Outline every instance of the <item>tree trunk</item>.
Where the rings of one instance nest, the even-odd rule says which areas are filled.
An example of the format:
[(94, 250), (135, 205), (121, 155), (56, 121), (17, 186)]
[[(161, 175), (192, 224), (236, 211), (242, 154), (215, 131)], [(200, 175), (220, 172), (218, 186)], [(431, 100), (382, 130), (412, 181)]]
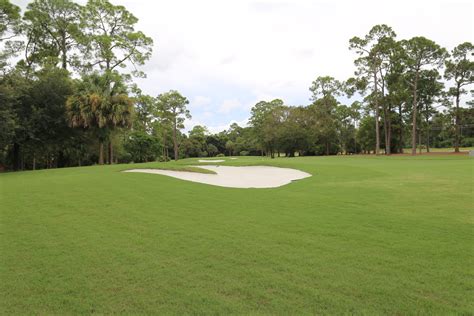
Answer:
[(454, 148), (456, 153), (458, 153), (460, 152), (459, 148), (460, 142), (460, 133), (459, 114), (459, 110), (460, 94), (460, 90), (459, 85), (458, 85), (456, 93), (456, 100), (455, 119), (455, 135)]
[(62, 67), (63, 69), (67, 69), (67, 51), (66, 38), (67, 34), (63, 31), (61, 33), (61, 42), (62, 48), (61, 46), (62, 60)]
[(387, 109), (386, 105), (383, 106), (384, 114), (384, 127), (385, 147), (385, 153), (386, 155), (390, 155), (391, 154), (390, 143), (390, 127), (389, 111), (387, 111)]
[(402, 103), (400, 103), (398, 109), (399, 107), (399, 153), (403, 154), (403, 124), (402, 107)]
[(417, 71), (414, 84), (413, 95), (413, 108), (412, 129), (412, 155), (416, 155), (416, 145), (417, 141), (416, 137), (417, 129), (417, 86), (419, 74), (419, 72)]
[(174, 160), (177, 161), (178, 159), (178, 150), (177, 137), (177, 133), (176, 128), (177, 130), (176, 124), (176, 120), (173, 127), (173, 134), (174, 152)]
[[(386, 141), (388, 145), (388, 155), (391, 155), (391, 137), (392, 133), (391, 122), (391, 118), (390, 118), (387, 123), (388, 127), (387, 128), (388, 133), (387, 137), (387, 141)], [(391, 113), (391, 109), (389, 107), (389, 113)]]
[(421, 131), (419, 131), (418, 134), (418, 140), (419, 154), (422, 154), (421, 138)]
[(108, 146), (108, 152), (109, 164), (113, 164), (113, 146), (111, 141), (109, 139)]
[(430, 129), (429, 120), (427, 116), (426, 121), (427, 126), (426, 133), (426, 152), (429, 153), (430, 151)]
[(99, 148), (99, 165), (103, 165), (104, 163), (104, 145), (102, 141), (100, 141)]
[(380, 139), (379, 120), (379, 114), (378, 95), (378, 90), (377, 86), (378, 82), (377, 73), (378, 72), (374, 71), (374, 103), (375, 113), (376, 137), (376, 141), (375, 154), (378, 155), (380, 154)]
[(36, 159), (35, 152), (33, 152), (33, 156), (32, 169), (35, 170), (36, 170)]
[(167, 152), (166, 135), (164, 131), (163, 133), (163, 156), (165, 160), (166, 163), (167, 160)]
[[(390, 108), (387, 104), (386, 100), (384, 98), (384, 102), (382, 104), (383, 111), (384, 127), (385, 148), (385, 152), (386, 156), (391, 154), (391, 150), (390, 145), (391, 147), (390, 136), (391, 132), (390, 130), (391, 126), (390, 121), (391, 121), (390, 112), (391, 114)], [(381, 95), (384, 96), (385, 94), (385, 90), (384, 79), (382, 75), (381, 74), (382, 86)]]
[(327, 157), (329, 154), (329, 143), (327, 140), (325, 146), (326, 144), (326, 150), (325, 151)]
[(14, 171), (18, 171), (20, 168), (20, 144), (16, 143), (14, 143), (13, 146), (13, 169)]

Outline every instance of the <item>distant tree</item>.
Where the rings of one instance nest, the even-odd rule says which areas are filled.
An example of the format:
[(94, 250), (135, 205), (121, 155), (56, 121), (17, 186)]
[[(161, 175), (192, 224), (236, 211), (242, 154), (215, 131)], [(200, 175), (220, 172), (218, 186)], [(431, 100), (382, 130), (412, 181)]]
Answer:
[[(116, 6), (105, 0), (89, 0), (86, 5), (82, 8), (81, 21), (84, 27), (84, 42), (86, 46), (85, 59), (87, 62), (84, 66), (91, 69), (97, 67), (107, 74), (120, 68), (124, 68), (129, 64), (133, 66), (138, 66), (143, 65), (145, 61), (149, 59), (151, 55), (153, 41), (143, 33), (135, 30), (135, 25), (139, 20), (123, 6)], [(132, 74), (141, 76), (144, 74), (135, 70)]]
[(174, 158), (176, 162), (179, 157), (179, 153), (178, 130), (183, 129), (185, 119), (190, 119), (191, 117), (190, 113), (186, 106), (189, 102), (186, 97), (182, 96), (178, 91), (172, 90), (165, 93), (160, 94), (157, 98), (157, 108), (159, 109), (159, 113), (166, 123), (167, 124), (169, 122), (171, 126), (174, 149)]
[(436, 69), (424, 70), (420, 72), (420, 77), (418, 85), (418, 106), (421, 120), (420, 129), (424, 130), (424, 134), (426, 150), (428, 152), (430, 151), (431, 127), (431, 118), (437, 113), (434, 103), (443, 104), (443, 90), (444, 86), (443, 82), (439, 81), (441, 78), (438, 71)]
[(358, 144), (361, 146), (362, 152), (369, 153), (374, 150), (375, 146), (375, 131), (373, 128), (375, 122), (375, 118), (369, 115), (363, 117), (361, 121), (356, 135)]
[(11, 0), (0, 0), (0, 41), (4, 41), (12, 38), (16, 36), (20, 31), (20, 22), (21, 17), (20, 12), (20, 8), (9, 1)]
[(139, 130), (148, 133), (153, 133), (153, 123), (160, 118), (156, 114), (157, 109), (156, 100), (154, 97), (144, 94), (143, 94), (141, 90), (135, 87), (133, 88), (135, 95), (134, 99), (135, 109), (134, 123), (133, 126), (134, 130)]
[(372, 97), (370, 98), (373, 104), (375, 115), (375, 133), (376, 137), (375, 148), (375, 153), (378, 155), (380, 151), (380, 129), (379, 124), (380, 110), (379, 106), (380, 96), (379, 89), (381, 77), (380, 78), (386, 46), (385, 44), (389, 39), (393, 39), (396, 35), (392, 28), (384, 24), (374, 26), (364, 38), (354, 37), (349, 41), (349, 48), (356, 51), (359, 56), (354, 62), (358, 69), (356, 73), (357, 77), (362, 77), (368, 82), (372, 82)]
[(13, 41), (12, 39), (19, 35), (22, 31), (21, 22), (20, 8), (12, 3), (8, 0), (0, 0), (0, 70), (4, 71), (5, 67), (7, 64), (7, 59), (13, 55), (17, 54), (20, 49), (21, 45), (21, 41)]
[(355, 115), (353, 112), (353, 108), (343, 105), (339, 105), (336, 110), (336, 115), (338, 119), (340, 127), (339, 130), (339, 138), (341, 143), (342, 151), (343, 153), (348, 154), (350, 150), (349, 147), (351, 143), (355, 138), (355, 134), (356, 130), (353, 124), (353, 119)]
[(309, 107), (309, 113), (314, 121), (311, 124), (314, 133), (314, 137), (319, 140), (319, 142), (323, 144), (325, 149), (324, 152), (328, 156), (331, 152), (331, 143), (337, 143), (337, 130), (339, 123), (336, 111), (338, 106), (338, 102), (335, 97), (342, 94), (342, 83), (330, 76), (323, 77), (318, 77), (312, 84), (310, 91), (313, 93), (312, 98), (313, 102)]
[(250, 125), (254, 128), (255, 136), (261, 147), (262, 152), (267, 151), (273, 159), (275, 152), (279, 126), (279, 111), (283, 106), (283, 101), (279, 99), (276, 99), (269, 102), (263, 101), (258, 102), (251, 110), (251, 117), (249, 121)]
[(214, 157), (215, 155), (219, 153), (218, 149), (215, 145), (211, 144), (208, 144), (207, 147), (207, 151), (210, 157)]
[(231, 155), (232, 157), (234, 150), (235, 146), (234, 142), (233, 142), (230, 140), (228, 140), (225, 145), (227, 151), (230, 157)]
[(101, 92), (104, 82), (110, 79), (95, 73), (95, 74), (85, 77), (78, 90), (78, 92), (69, 98), (66, 103), (67, 114), (69, 122), (72, 127), (92, 128), (96, 130), (99, 140), (99, 164), (104, 164), (104, 143), (108, 141), (109, 160), (109, 164), (113, 164), (113, 147), (110, 136), (112, 131), (116, 128), (131, 128), (133, 109), (133, 100), (129, 98), (119, 76), (116, 76), (110, 95), (104, 96)]
[(311, 131), (308, 108), (300, 106), (289, 106), (280, 108), (280, 112), (282, 115), (282, 121), (278, 136), (278, 144), (279, 150), (283, 151), (286, 157), (294, 157), (296, 151), (301, 155), (310, 148), (313, 141)]
[[(116, 6), (105, 0), (89, 0), (85, 6), (81, 8), (81, 23), (83, 34), (82, 44), (84, 45), (84, 62), (82, 65), (84, 71), (91, 71), (96, 70), (103, 74), (101, 93), (104, 98), (110, 98), (116, 76), (120, 75), (124, 80), (128, 80), (132, 76), (144, 77), (144, 73), (138, 70), (137, 67), (143, 65), (151, 56), (153, 40), (142, 33), (135, 30), (135, 25), (139, 20), (123, 6)], [(134, 69), (129, 73), (122, 73), (118, 70), (127, 68), (129, 65)]]
[(463, 88), (474, 83), (474, 61), (471, 59), (474, 54), (474, 46), (469, 42), (465, 42), (454, 48), (451, 53), (451, 58), (447, 59), (445, 63), (445, 73), (444, 75), (447, 80), (454, 80), (454, 86), (449, 89), (448, 93), (455, 98), (455, 108), (454, 112), (455, 116), (455, 138), (454, 142), (455, 152), (459, 152), (460, 140), (460, 97), (468, 92)]
[(419, 90), (418, 86), (420, 79), (420, 74), (426, 67), (431, 68), (439, 68), (443, 63), (446, 56), (446, 50), (435, 43), (435, 42), (424, 37), (414, 37), (410, 39), (402, 41), (401, 43), (404, 50), (404, 61), (408, 71), (408, 78), (411, 78), (408, 82), (412, 89), (412, 155), (416, 154), (417, 135), (418, 91)]
[(206, 138), (209, 133), (206, 127), (199, 125), (195, 125), (189, 132), (189, 136), (187, 139), (186, 145), (184, 150), (186, 157), (193, 157), (206, 156), (209, 154), (207, 149)]
[(81, 37), (80, 18), (80, 6), (69, 0), (34, 0), (28, 4), (24, 17), (26, 23), (27, 35), (28, 39), (27, 46), (27, 58), (37, 59), (30, 62), (41, 62), (47, 59), (55, 64), (59, 61), (63, 69), (66, 69), (68, 65), (74, 64), (77, 59), (70, 56), (71, 51), (78, 46)]
[(135, 162), (145, 162), (154, 161), (157, 157), (160, 151), (160, 146), (157, 138), (142, 131), (133, 131), (129, 136), (125, 142), (124, 147), (125, 149), (130, 155), (131, 160)]

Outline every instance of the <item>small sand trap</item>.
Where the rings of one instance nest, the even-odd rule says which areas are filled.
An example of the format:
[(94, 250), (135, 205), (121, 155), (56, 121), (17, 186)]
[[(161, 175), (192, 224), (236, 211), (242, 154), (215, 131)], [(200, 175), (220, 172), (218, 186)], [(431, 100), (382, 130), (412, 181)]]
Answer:
[(279, 187), (290, 183), (295, 180), (306, 178), (311, 176), (311, 174), (294, 169), (263, 166), (244, 166), (240, 167), (222, 166), (200, 166), (200, 168), (211, 170), (218, 174), (206, 174), (191, 172), (151, 169), (137, 169), (127, 170), (124, 172), (136, 172), (157, 174), (169, 176), (180, 179), (195, 182), (203, 183), (217, 186), (237, 188), (270, 188)]
[(219, 160), (221, 159), (213, 160), (212, 159), (208, 160), (207, 160), (202, 159), (198, 160), (198, 162), (203, 163), (208, 163), (206, 162), (215, 163), (223, 162), (226, 160)]

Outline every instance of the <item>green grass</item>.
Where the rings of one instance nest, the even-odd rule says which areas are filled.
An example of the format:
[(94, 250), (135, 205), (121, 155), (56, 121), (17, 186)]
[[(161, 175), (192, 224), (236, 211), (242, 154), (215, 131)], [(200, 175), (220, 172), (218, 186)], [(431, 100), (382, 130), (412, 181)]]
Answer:
[[(185, 165), (173, 163), (156, 163), (139, 164), (122, 164), (120, 170), (139, 169), (153, 169), (166, 170), (179, 171), (194, 172), (208, 174), (217, 174), (214, 171), (194, 166), (190, 165)], [(190, 161), (188, 162), (191, 164), (194, 162)]]
[(188, 182), (160, 175), (118, 172), (130, 168), (180, 168), (196, 161), (59, 169), (0, 174), (0, 314), (108, 314), (112, 313), (141, 314), (151, 313), (178, 314), (474, 314), (474, 243), (473, 214), (474, 160), (464, 156), (376, 157), (370, 156), (269, 159), (247, 158), (226, 161), (227, 165), (249, 165), (262, 164), (295, 168), (312, 173), (312, 177), (276, 189), (233, 189)]
[[(430, 152), (433, 153), (447, 153), (451, 152), (454, 153), (454, 148), (434, 148), (430, 147)], [(474, 150), (474, 147), (461, 147), (459, 148), (460, 152), (469, 152), (470, 150)], [(405, 153), (411, 153), (411, 148), (406, 148), (402, 151)], [(422, 148), (422, 153), (426, 153), (427, 152), (425, 147)], [(417, 152), (418, 154), (419, 150), (417, 147)]]

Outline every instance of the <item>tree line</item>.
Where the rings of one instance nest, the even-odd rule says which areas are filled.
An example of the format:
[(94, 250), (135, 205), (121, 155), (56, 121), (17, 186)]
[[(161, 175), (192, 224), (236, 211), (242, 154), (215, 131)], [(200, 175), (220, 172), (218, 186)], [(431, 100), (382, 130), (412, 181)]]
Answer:
[[(227, 130), (211, 134), (205, 126), (196, 126), (186, 134), (184, 130), (184, 120), (191, 118), (186, 97), (174, 90), (155, 96), (145, 95), (132, 79), (146, 76), (140, 69), (151, 56), (154, 41), (136, 28), (137, 18), (123, 6), (115, 5), (106, 0), (90, 0), (83, 6), (68, 0), (34, 0), (27, 5), (25, 12), (7, 0), (0, 0), (0, 169), (17, 170), (125, 162), (167, 161), (171, 159), (227, 155), (261, 155), (276, 156), (353, 154), (366, 153), (383, 154), (401, 153), (409, 146), (413, 155), (422, 147), (427, 151), (432, 147), (451, 147), (457, 152), (461, 146), (474, 146), (474, 112), (471, 86), (474, 81), (473, 45), (469, 42), (462, 43), (448, 51), (432, 40), (420, 36), (409, 39), (398, 39), (393, 29), (386, 25), (376, 25), (365, 35), (349, 39), (348, 49), (354, 52), (354, 76), (343, 81), (330, 76), (319, 76), (310, 84), (311, 99), (308, 105), (287, 105), (280, 99), (261, 101), (253, 106), (248, 124), (244, 127), (233, 123)], [(460, 104), (467, 98), (466, 107)]]

